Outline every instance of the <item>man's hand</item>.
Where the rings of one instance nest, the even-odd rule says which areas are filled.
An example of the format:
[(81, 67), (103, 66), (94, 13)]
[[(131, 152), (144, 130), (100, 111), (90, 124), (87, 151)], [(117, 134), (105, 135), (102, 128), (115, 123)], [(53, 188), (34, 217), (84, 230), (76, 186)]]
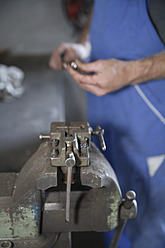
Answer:
[(99, 60), (95, 62), (89, 63), (81, 63), (77, 61), (76, 62), (78, 66), (79, 70), (83, 71), (84, 73), (88, 73), (88, 75), (79, 73), (78, 71), (72, 69), (69, 65), (65, 64), (64, 65), (64, 66), (75, 80), (80, 87), (98, 96), (101, 96), (106, 94), (117, 90), (130, 84), (130, 79), (131, 63), (114, 59), (110, 59), (106, 60)]
[(56, 48), (55, 52), (51, 56), (49, 64), (52, 69), (57, 70), (62, 70), (63, 68), (63, 63), (69, 63), (77, 59), (85, 60), (89, 55), (91, 50), (91, 45), (89, 41), (87, 40), (83, 43), (63, 43), (58, 47)]
[(165, 78), (165, 52), (163, 52), (146, 58), (144, 59), (132, 61), (125, 61), (114, 59), (103, 60), (99, 60), (95, 62), (89, 63), (81, 63), (77, 60), (78, 69), (88, 74), (86, 75), (81, 73), (73, 69), (68, 65), (64, 63), (64, 66), (75, 80), (80, 87), (98, 96), (102, 96), (106, 94), (120, 89), (126, 86), (145, 82), (151, 80), (160, 79)]
[(62, 43), (59, 47), (58, 46), (52, 55), (49, 62), (49, 65), (52, 69), (57, 70), (62, 70), (63, 68), (63, 63), (66, 62), (64, 63), (69, 63), (69, 62), (78, 58), (76, 51), (70, 46), (68, 45), (70, 44)]

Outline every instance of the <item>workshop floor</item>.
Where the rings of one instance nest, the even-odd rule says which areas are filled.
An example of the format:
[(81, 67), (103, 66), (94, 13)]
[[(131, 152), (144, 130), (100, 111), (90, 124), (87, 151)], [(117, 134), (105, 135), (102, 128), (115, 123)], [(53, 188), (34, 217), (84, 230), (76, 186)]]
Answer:
[[(31, 155), (35, 152), (40, 143), (38, 136), (40, 132), (47, 133), (49, 132), (50, 123), (53, 121), (65, 121), (68, 123), (71, 121), (86, 121), (86, 95), (73, 81), (66, 72), (54, 72), (48, 66), (49, 57), (55, 47), (63, 41), (73, 41), (76, 39), (73, 35), (73, 29), (67, 22), (63, 14), (61, 6), (61, 0), (38, 0), (34, 1), (10, 0), (0, 0), (0, 35), (1, 39), (0, 46), (0, 51), (8, 50), (8, 56), (0, 56), (0, 64), (12, 65), (17, 66), (23, 70), (25, 74), (25, 78), (23, 84), (25, 87), (25, 93), (21, 98), (15, 99), (9, 102), (0, 102), (0, 172), (6, 171), (14, 171), (18, 172)], [(101, 233), (90, 232), (88, 233), (73, 233), (72, 238), (73, 248), (103, 248)]]

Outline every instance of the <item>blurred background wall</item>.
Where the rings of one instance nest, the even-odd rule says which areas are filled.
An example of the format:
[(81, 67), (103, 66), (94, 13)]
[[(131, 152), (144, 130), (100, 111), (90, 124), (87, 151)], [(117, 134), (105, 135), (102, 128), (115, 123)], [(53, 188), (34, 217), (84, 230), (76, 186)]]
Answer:
[(16, 66), (23, 70), (25, 74), (23, 85), (25, 89), (25, 93), (19, 98), (14, 98), (7, 102), (0, 101), (0, 171), (14, 170), (19, 171), (22, 166), (25, 162), (37, 148), (39, 144), (38, 135), (41, 132), (49, 132), (49, 126), (52, 121), (65, 121), (68, 123), (71, 121), (86, 121), (86, 101), (85, 92), (80, 89), (73, 81), (66, 71), (56, 72), (49, 68), (48, 64), (50, 56), (54, 49), (63, 41), (72, 42), (77, 41), (77, 36), (73, 27), (67, 20), (63, 7), (63, 1), (59, 0), (5, 0), (7, 1), (0, 0), (0, 63), (9, 66)]
[[(0, 64), (11, 66), (16, 66), (23, 70), (25, 76), (23, 82), (23, 86), (25, 90), (24, 94), (18, 98), (13, 98), (7, 101), (0, 101), (0, 172), (6, 171), (14, 171), (19, 172), (21, 168), (28, 159), (36, 150), (40, 143), (38, 136), (40, 132), (49, 133), (51, 121), (65, 121), (68, 123), (71, 121), (86, 121), (86, 95), (84, 91), (79, 88), (65, 71), (61, 72), (56, 72), (50, 69), (48, 65), (50, 56), (54, 49), (63, 41), (72, 42), (77, 40), (77, 36), (73, 27), (67, 20), (63, 10), (61, 0), (0, 0)], [(101, 234), (97, 233), (73, 233), (73, 248), (85, 248), (102, 247), (102, 241)]]

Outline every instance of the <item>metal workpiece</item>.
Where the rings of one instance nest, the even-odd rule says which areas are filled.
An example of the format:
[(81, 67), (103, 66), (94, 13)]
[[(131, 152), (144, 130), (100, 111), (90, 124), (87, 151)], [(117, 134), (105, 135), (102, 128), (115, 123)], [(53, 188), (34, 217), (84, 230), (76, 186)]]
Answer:
[(79, 69), (78, 68), (78, 67), (75, 61), (71, 61), (70, 66), (75, 70)]
[[(69, 151), (73, 152), (76, 158), (76, 166), (85, 166), (89, 165), (89, 149), (91, 137), (91, 129), (88, 123), (76, 122), (72, 122), (69, 127), (64, 123), (60, 123), (56, 122), (51, 124), (50, 137), (52, 149), (56, 149), (56, 154), (55, 156), (51, 156), (51, 162), (52, 166), (60, 166), (58, 167), (66, 166), (65, 162), (67, 155)], [(52, 146), (52, 140), (55, 140), (59, 142), (56, 145)]]

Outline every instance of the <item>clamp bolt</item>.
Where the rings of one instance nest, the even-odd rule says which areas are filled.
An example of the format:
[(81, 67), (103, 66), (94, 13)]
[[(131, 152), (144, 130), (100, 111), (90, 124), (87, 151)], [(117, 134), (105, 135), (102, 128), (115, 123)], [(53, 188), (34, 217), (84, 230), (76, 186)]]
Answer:
[(47, 134), (40, 133), (39, 138), (41, 140), (46, 139), (50, 139), (50, 135), (45, 135)]

